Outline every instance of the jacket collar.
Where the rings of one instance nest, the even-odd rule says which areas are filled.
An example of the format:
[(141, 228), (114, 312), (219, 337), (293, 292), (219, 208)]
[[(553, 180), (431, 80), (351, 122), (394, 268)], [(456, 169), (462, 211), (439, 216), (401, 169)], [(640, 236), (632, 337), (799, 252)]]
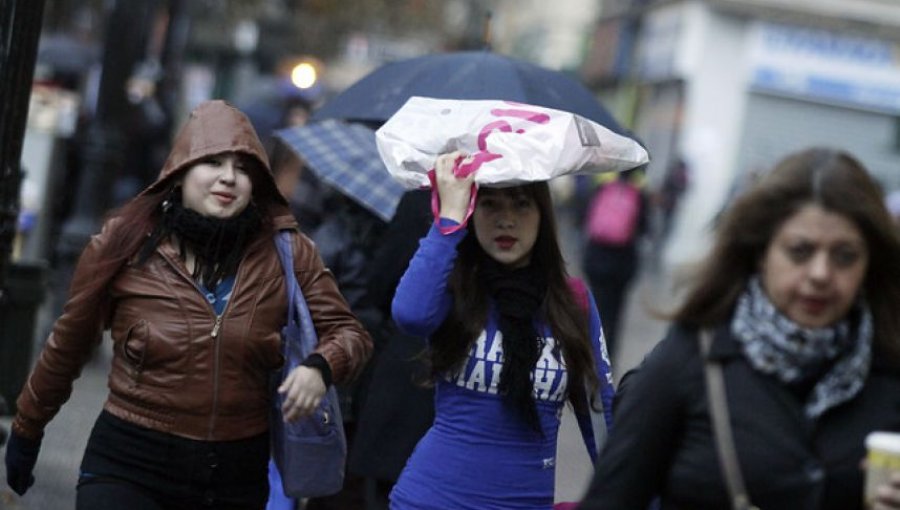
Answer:
[(730, 320), (718, 325), (712, 329), (713, 335), (713, 340), (709, 356), (710, 359), (716, 361), (725, 361), (737, 357), (742, 357), (743, 355), (740, 345), (730, 331)]

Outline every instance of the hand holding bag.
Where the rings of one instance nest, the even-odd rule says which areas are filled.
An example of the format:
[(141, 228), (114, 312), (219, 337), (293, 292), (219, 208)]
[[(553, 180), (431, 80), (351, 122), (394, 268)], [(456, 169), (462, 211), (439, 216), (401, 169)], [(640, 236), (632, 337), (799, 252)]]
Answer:
[[(343, 483), (347, 447), (336, 389), (332, 384), (313, 415), (288, 423), (284, 422), (281, 409), (284, 398), (281, 394), (274, 393), (271, 421), (272, 454), (281, 476), (284, 493), (290, 497), (303, 498), (331, 495), (340, 491)], [(283, 230), (276, 236), (276, 244), (280, 260), (283, 267), (288, 296), (287, 322), (282, 332), (285, 363), (279, 374), (279, 384), (294, 369), (313, 352), (318, 342), (314, 325), (310, 313), (293, 269), (291, 231)]]

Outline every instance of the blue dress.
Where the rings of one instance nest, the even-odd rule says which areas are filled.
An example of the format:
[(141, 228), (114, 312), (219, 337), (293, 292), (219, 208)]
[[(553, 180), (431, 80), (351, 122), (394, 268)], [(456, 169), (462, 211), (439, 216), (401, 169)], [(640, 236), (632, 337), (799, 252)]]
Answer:
[[(523, 421), (517, 411), (505, 403), (497, 390), (503, 360), (502, 333), (497, 330), (497, 313), (491, 306), (485, 328), (474, 344), (460, 372), (444, 374), (435, 381), (435, 422), (416, 447), (391, 494), (391, 508), (424, 510), (549, 509), (553, 506), (557, 440), (561, 415), (567, 396), (568, 376), (549, 327), (536, 321), (536, 331), (544, 338), (544, 348), (534, 370), (534, 395), (542, 432), (538, 432)], [(428, 337), (439, 327), (451, 310), (452, 298), (447, 288), (447, 280), (456, 258), (456, 246), (466, 234), (465, 229), (446, 235), (433, 228), (423, 240), (397, 290), (393, 305), (394, 319), (400, 328), (413, 335)], [(591, 336), (597, 356), (597, 370), (602, 382), (601, 397), (607, 420), (611, 418), (612, 380), (602, 338), (600, 323), (592, 298), (588, 292)], [(583, 430), (590, 430), (589, 417), (578, 417)], [(592, 433), (585, 436), (592, 457), (594, 450)]]

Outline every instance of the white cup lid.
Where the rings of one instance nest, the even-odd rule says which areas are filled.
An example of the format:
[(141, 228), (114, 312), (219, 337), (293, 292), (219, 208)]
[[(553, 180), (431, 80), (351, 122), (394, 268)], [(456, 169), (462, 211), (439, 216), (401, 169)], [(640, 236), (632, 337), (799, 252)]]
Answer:
[(900, 433), (884, 432), (873, 432), (867, 435), (865, 442), (866, 447), (871, 450), (872, 449), (888, 451), (900, 453)]

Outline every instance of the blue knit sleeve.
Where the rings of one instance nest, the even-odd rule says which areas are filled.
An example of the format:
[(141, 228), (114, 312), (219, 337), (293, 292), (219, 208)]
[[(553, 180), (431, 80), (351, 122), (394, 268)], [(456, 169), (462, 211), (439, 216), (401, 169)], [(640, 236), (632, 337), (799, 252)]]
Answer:
[(593, 295), (588, 291), (590, 304), (589, 309), (590, 316), (589, 329), (594, 349), (597, 373), (600, 384), (600, 396), (603, 408), (604, 418), (608, 430), (612, 429), (613, 421), (612, 405), (615, 393), (613, 372), (604, 334), (601, 325), (601, 321)]
[[(421, 242), (398, 286), (392, 304), (392, 318), (402, 332), (415, 336), (428, 337), (440, 326), (450, 312), (452, 305), (452, 297), (448, 288), (448, 279), (457, 257), (456, 247), (467, 234), (466, 228), (447, 234), (442, 234), (434, 224)], [(452, 226), (458, 224), (454, 221), (442, 218), (439, 226)]]
[(599, 315), (593, 296), (588, 289), (587, 294), (588, 299), (587, 308), (589, 319), (589, 333), (591, 340), (596, 364), (595, 368), (599, 383), (598, 397), (602, 406), (602, 417), (592, 411), (587, 413), (576, 413), (576, 418), (588, 451), (592, 461), (596, 461), (597, 453), (611, 430), (613, 423), (612, 405), (615, 394), (613, 374)]

